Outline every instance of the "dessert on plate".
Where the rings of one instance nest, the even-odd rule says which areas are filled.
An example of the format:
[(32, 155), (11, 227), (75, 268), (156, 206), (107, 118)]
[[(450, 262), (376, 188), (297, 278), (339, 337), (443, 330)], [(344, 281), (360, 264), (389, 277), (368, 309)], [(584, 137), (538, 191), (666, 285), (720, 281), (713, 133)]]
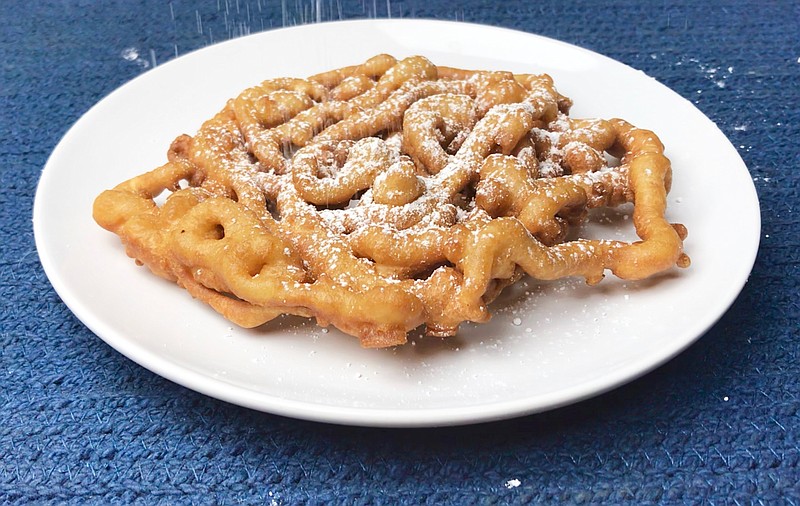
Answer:
[[(95, 199), (93, 214), (98, 224), (119, 236), (129, 255), (158, 275), (174, 282), (239, 326), (256, 327), (284, 313), (315, 318), (321, 326), (331, 325), (358, 338), (365, 348), (403, 345), (409, 331), (424, 325), (426, 334), (443, 337), (455, 335), (462, 322), (486, 322), (490, 317), (490, 304), (502, 290), (527, 275), (543, 281), (577, 275), (594, 285), (608, 272), (625, 279), (642, 279), (690, 262), (683, 250), (686, 227), (665, 220), (666, 196), (671, 184), (671, 165), (656, 134), (619, 119), (572, 118), (569, 114), (572, 101), (559, 93), (549, 75), (459, 69), (439, 66), (418, 55), (402, 59), (380, 54), (363, 63), (307, 77), (269, 79), (230, 99), (218, 114), (204, 123), (194, 136), (180, 135), (170, 145), (165, 164), (104, 191)], [(630, 204), (637, 241), (597, 240), (575, 236), (592, 209)]]

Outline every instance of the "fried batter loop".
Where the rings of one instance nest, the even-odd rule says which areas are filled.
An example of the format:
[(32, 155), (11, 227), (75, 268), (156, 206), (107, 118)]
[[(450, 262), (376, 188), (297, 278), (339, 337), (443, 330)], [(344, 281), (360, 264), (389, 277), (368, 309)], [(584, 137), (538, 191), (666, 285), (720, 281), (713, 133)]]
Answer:
[[(284, 78), (265, 81), (232, 99), (192, 137), (183, 134), (172, 143), (164, 165), (122, 183), (96, 197), (93, 215), (98, 224), (119, 236), (129, 255), (158, 275), (175, 282), (239, 326), (256, 327), (284, 313), (309, 317), (358, 337), (365, 348), (403, 345), (409, 331), (424, 324), (428, 335), (453, 336), (463, 321), (484, 322), (491, 317), (487, 306), (505, 288), (525, 275), (544, 280), (581, 275), (590, 285), (599, 282), (607, 270), (624, 279), (642, 279), (672, 268), (690, 265), (683, 250), (686, 228), (665, 221), (666, 198), (671, 182), (671, 166), (657, 135), (621, 120), (579, 119), (568, 116), (572, 101), (558, 93), (551, 77), (437, 67), (420, 55), (400, 60), (381, 54), (360, 65), (338, 69), (304, 79)], [(568, 239), (570, 229), (586, 220), (589, 209), (633, 203), (633, 221), (639, 242)]]

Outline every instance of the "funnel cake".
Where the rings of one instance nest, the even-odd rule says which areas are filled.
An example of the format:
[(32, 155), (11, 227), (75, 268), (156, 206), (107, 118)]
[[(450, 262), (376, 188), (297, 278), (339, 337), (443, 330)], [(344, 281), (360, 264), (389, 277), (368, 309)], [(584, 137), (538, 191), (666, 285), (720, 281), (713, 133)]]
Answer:
[[(284, 313), (313, 318), (359, 338), (364, 347), (385, 347), (403, 344), (411, 330), (423, 325), (428, 336), (454, 336), (462, 322), (487, 322), (490, 302), (505, 288), (527, 275), (544, 281), (576, 275), (595, 285), (608, 271), (623, 279), (641, 279), (690, 262), (682, 248), (687, 229), (664, 218), (672, 168), (656, 135), (619, 119), (579, 119), (568, 116), (572, 101), (558, 93), (550, 76), (491, 71), (473, 71), (437, 66), (419, 55), (402, 60), (381, 54), (361, 64), (304, 78), (269, 79), (232, 99), (192, 137), (182, 134), (171, 144), (166, 163), (98, 195), (92, 212), (97, 223), (120, 237), (129, 255), (158, 275), (175, 282), (239, 326), (256, 327)], [(640, 240), (633, 242), (576, 238), (569, 230), (586, 220), (589, 209), (633, 203), (633, 224)]]

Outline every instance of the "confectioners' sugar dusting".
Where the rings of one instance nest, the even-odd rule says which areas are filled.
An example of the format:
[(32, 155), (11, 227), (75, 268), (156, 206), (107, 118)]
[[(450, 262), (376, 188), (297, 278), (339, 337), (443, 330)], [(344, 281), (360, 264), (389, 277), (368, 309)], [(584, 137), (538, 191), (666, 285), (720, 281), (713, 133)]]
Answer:
[[(445, 153), (445, 137), (441, 127), (443, 118), (434, 114), (416, 115), (417, 123), (403, 125), (402, 114), (421, 99), (436, 93), (447, 94), (452, 90), (461, 91), (483, 89), (496, 77), (485, 73), (476, 73), (464, 82), (432, 83), (404, 83), (376, 107), (356, 112), (347, 119), (353, 125), (368, 123), (382, 115), (400, 112), (400, 117), (394, 122), (424, 139), (420, 148), (427, 153), (442, 152), (447, 162), (439, 173), (419, 176), (426, 189), (420, 197), (401, 206), (378, 204), (371, 199), (371, 188), (343, 209), (334, 208), (314, 210), (312, 205), (306, 205), (304, 213), (317, 215), (332, 238), (369, 227), (380, 227), (387, 233), (402, 237), (428, 230), (446, 231), (451, 225), (469, 220), (475, 205), (471, 200), (463, 207), (452, 205), (454, 194), (464, 189), (462, 184), (447, 184), (451, 182), (469, 181), (475, 178), (485, 155), (476, 153), (470, 139), (473, 129), (460, 129), (451, 143), (462, 148), (454, 154)], [(537, 144), (523, 147), (518, 156), (537, 156), (539, 177), (548, 178), (559, 177), (565, 172), (561, 164), (565, 150), (581, 145), (576, 141), (562, 142), (563, 133), (572, 129), (568, 115), (559, 113), (548, 128), (531, 128), (530, 134)], [(322, 161), (315, 160), (317, 179), (334, 183), (343, 175), (356, 170), (352, 159), (365, 158), (380, 142), (391, 154), (390, 161), (384, 164), (384, 169), (405, 155), (402, 130), (394, 130), (383, 139), (374, 136), (355, 142), (343, 164), (337, 163), (330, 154)], [(534, 87), (523, 102), (493, 105), (484, 117), (494, 118), (524, 114), (534, 116), (540, 113), (534, 105), (553, 98), (546, 90)], [(302, 148), (286, 162), (288, 169), (281, 185), (287, 185), (294, 167), (319, 157), (313, 152)], [(285, 122), (287, 131), (306, 131), (315, 129), (308, 119), (314, 115), (304, 111)], [(590, 172), (580, 176), (584, 185), (591, 185), (606, 179), (616, 186), (621, 175)], [(258, 173), (251, 164), (239, 163), (235, 172), (244, 178)], [(377, 172), (370, 186), (385, 185), (388, 175), (386, 170)], [(329, 240), (319, 244), (322, 251), (331, 254), (342, 248)], [(499, 91), (491, 91), (483, 97), (490, 102), (499, 99)], [(598, 129), (600, 124), (589, 122), (582, 129)], [(389, 189), (388, 196), (401, 194), (401, 189)], [(536, 145), (545, 147), (545, 151), (537, 152)], [(385, 75), (392, 78), (394, 68)], [(548, 188), (544, 194), (553, 197)], [(326, 139), (324, 132), (320, 139)], [(422, 133), (433, 134), (426, 137)]]
[[(426, 190), (421, 197), (399, 208), (375, 203), (366, 195), (354, 200), (344, 209), (322, 209), (317, 212), (330, 234), (336, 236), (377, 225), (396, 234), (412, 229), (440, 229), (468, 219), (475, 202), (470, 202), (466, 208), (452, 205), (453, 191), (463, 189), (460, 184), (448, 187), (447, 182), (456, 179), (468, 180), (475, 177), (483, 158), (470, 151), (470, 129), (462, 129), (453, 143), (464, 148), (454, 155), (446, 155), (447, 163), (438, 174), (420, 177)], [(363, 139), (353, 145), (343, 165), (338, 164), (330, 152), (321, 160), (316, 152), (301, 149), (287, 161), (288, 172), (283, 178), (284, 186), (296, 165), (314, 162), (317, 178), (334, 184), (342, 175), (356, 170), (352, 160), (368, 158), (379, 142), (392, 154), (388, 166), (402, 156), (403, 140), (402, 130), (393, 132), (384, 140), (374, 137)], [(563, 172), (560, 162), (564, 155), (560, 136), (570, 127), (568, 116), (560, 113), (551, 124), (552, 130), (532, 127), (530, 135), (548, 148), (546, 152), (537, 154), (534, 146), (526, 146), (521, 156), (536, 154), (540, 159), (538, 168), (540, 177), (559, 177)], [(406, 83), (376, 108), (356, 112), (349, 120), (354, 124), (361, 124), (389, 111), (405, 109), (430, 93), (418, 84)], [(426, 138), (421, 146), (424, 152), (444, 152), (444, 134), (438, 127), (442, 117), (430, 113), (410, 127), (418, 136), (422, 131), (435, 134)], [(550, 99), (549, 95), (541, 88), (533, 88), (525, 102), (495, 105), (486, 114), (496, 116), (521, 114), (537, 114), (533, 102)], [(251, 179), (260, 172), (255, 164), (241, 153), (237, 161), (228, 163), (228, 170), (240, 181)], [(306, 110), (287, 120), (283, 128), (290, 132), (315, 130), (309, 118), (320, 115)], [(485, 89), (494, 77), (487, 73), (476, 73), (463, 84), (448, 83), (447, 88), (466, 89)], [(387, 172), (378, 172), (371, 185), (385, 184)], [(488, 100), (497, 100), (499, 91), (489, 92)], [(389, 196), (401, 193), (400, 189), (389, 189)], [(593, 183), (591, 175), (585, 175), (586, 184)], [(323, 247), (332, 251), (333, 247), (324, 242)], [(395, 69), (391, 69), (386, 75), (390, 79)], [(395, 122), (402, 124), (402, 117)], [(572, 140), (567, 146), (576, 145)]]

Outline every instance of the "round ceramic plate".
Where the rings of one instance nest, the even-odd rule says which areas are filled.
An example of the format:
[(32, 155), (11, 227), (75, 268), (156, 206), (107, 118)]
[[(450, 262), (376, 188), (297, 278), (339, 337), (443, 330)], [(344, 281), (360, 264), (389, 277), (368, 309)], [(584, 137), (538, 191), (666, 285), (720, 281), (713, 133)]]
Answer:
[[(44, 269), (62, 300), (99, 337), (140, 365), (191, 389), (243, 406), (292, 417), (345, 424), (406, 427), (473, 423), (542, 411), (583, 399), (627, 382), (671, 358), (701, 336), (731, 305), (749, 275), (758, 246), (760, 218), (756, 192), (744, 163), (718, 128), (686, 100), (641, 72), (597, 54), (564, 43), (516, 31), (461, 23), (411, 20), (371, 20), (310, 25), (261, 33), (208, 47), (152, 69), (106, 97), (80, 119), (57, 145), (42, 174), (33, 211), (36, 242)], [(136, 266), (126, 255), (118, 239), (95, 224), (91, 216), (92, 199), (103, 190), (163, 163), (168, 145), (179, 133), (192, 133), (240, 91), (269, 77), (303, 76), (359, 62), (384, 51), (399, 57), (422, 54), (438, 65), (552, 74), (560, 92), (574, 99), (573, 117), (621, 117), (659, 134), (673, 163), (674, 183), (669, 199), (668, 220), (687, 224), (690, 234), (685, 246), (693, 265), (641, 283), (608, 278), (591, 289), (577, 279), (548, 283), (526, 280), (493, 303), (494, 318), (486, 325), (464, 325), (459, 337), (444, 340), (414, 336), (408, 345), (394, 349), (363, 350), (356, 339), (299, 318), (281, 318), (251, 331), (237, 328), (177, 287)], [(584, 233), (596, 237), (633, 238), (627, 209), (606, 213)]]

